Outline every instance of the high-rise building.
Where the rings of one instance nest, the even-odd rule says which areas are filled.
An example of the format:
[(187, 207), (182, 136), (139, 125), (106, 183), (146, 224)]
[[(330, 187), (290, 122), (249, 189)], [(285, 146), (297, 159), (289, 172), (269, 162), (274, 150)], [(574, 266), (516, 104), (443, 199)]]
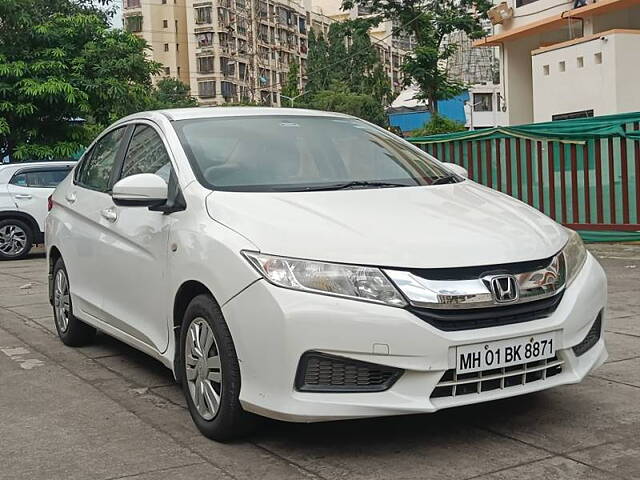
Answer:
[[(270, 105), (280, 105), (280, 89), (287, 80), (289, 69), (296, 62), (299, 67), (301, 88), (305, 82), (309, 27), (325, 32), (330, 24), (337, 20), (312, 9), (312, 0), (123, 0), (123, 23), (125, 29), (145, 39), (151, 47), (150, 56), (164, 67), (158, 78), (175, 77), (190, 85), (192, 94), (203, 104), (222, 104), (249, 100)], [(404, 53), (373, 30), (371, 34), (390, 79), (390, 83), (397, 89), (400, 85), (400, 67)]]

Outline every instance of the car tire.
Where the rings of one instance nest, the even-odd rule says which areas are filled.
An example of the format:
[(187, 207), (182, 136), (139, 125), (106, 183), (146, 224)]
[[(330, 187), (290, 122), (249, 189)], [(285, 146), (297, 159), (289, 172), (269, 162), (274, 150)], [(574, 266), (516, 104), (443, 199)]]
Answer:
[(189, 303), (183, 318), (180, 339), (180, 352), (177, 368), (190, 414), (199, 431), (206, 437), (218, 441), (227, 441), (246, 435), (255, 427), (256, 417), (242, 409), (239, 399), (241, 381), (239, 364), (232, 338), (219, 306), (211, 296), (202, 294), (196, 297)]
[(53, 274), (53, 285), (52, 292), (54, 323), (58, 334), (62, 342), (66, 345), (72, 347), (79, 347), (92, 343), (97, 333), (96, 329), (76, 318), (73, 314), (69, 285), (68, 275), (62, 258), (59, 258), (54, 265)]
[(15, 219), (6, 219), (0, 221), (0, 260), (18, 260), (26, 257), (32, 248), (34, 240), (34, 233), (32, 228), (23, 221)]

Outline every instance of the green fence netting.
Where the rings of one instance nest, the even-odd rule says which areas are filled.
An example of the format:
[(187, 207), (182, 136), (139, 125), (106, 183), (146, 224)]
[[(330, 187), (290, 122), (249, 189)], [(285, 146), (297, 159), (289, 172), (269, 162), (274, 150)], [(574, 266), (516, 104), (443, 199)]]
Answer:
[(525, 201), (558, 221), (576, 229), (587, 242), (640, 242), (640, 218), (640, 112), (469, 131), (424, 137), (414, 137), (407, 140), (445, 161), (457, 163), (468, 169), (472, 179)]
[(640, 141), (640, 128), (630, 129), (627, 125), (640, 123), (640, 112), (631, 113), (539, 123), (507, 127), (499, 127), (423, 137), (414, 137), (407, 139), (411, 142), (416, 144), (437, 143), (464, 140), (504, 138), (513, 137), (534, 140), (554, 140), (566, 143), (581, 143), (589, 139), (606, 138), (616, 136)]

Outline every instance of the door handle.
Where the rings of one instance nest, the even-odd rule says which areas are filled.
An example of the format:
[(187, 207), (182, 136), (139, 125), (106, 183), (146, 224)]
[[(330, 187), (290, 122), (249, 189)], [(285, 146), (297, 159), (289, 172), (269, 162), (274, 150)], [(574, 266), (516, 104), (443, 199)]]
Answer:
[(105, 209), (101, 210), (101, 213), (102, 217), (111, 222), (115, 222), (117, 220), (118, 216), (116, 209), (113, 207), (112, 207)]
[(32, 197), (32, 195), (30, 194), (15, 194), (15, 198), (20, 199), (31, 199)]
[(71, 192), (66, 195), (65, 198), (68, 203), (73, 204), (76, 200), (76, 194), (75, 192)]

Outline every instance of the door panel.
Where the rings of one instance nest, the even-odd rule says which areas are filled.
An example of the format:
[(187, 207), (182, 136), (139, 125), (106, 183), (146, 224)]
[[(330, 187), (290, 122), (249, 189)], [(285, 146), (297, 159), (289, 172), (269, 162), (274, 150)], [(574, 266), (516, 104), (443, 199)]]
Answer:
[(101, 264), (108, 260), (101, 248), (100, 240), (105, 234), (105, 229), (102, 223), (101, 211), (112, 205), (111, 198), (108, 194), (87, 189), (71, 184), (62, 199), (61, 206), (69, 220), (66, 224), (65, 238), (60, 240), (65, 247), (64, 258), (70, 281), (72, 298), (76, 314), (86, 313), (94, 317), (104, 320), (104, 315), (102, 310), (105, 284), (102, 274)]
[(44, 232), (44, 223), (47, 213), (48, 198), (53, 192), (55, 188), (33, 188), (10, 184), (7, 187), (19, 211), (26, 213), (33, 217), (36, 221), (41, 232)]
[(109, 260), (102, 265), (102, 275), (104, 279), (104, 299), (103, 308), (107, 316), (106, 321), (115, 327), (131, 335), (161, 352), (165, 350), (168, 343), (166, 270), (168, 237), (172, 218), (159, 212), (152, 212), (142, 207), (119, 207), (110, 202), (100, 221), (103, 233), (100, 238), (100, 250), (103, 257)]
[[(169, 336), (167, 300), (168, 290), (166, 278), (168, 239), (173, 217), (141, 207), (121, 207), (111, 203), (100, 221), (106, 233), (101, 238), (101, 252), (110, 260), (103, 265), (104, 287), (104, 309), (108, 314), (108, 322), (161, 352), (167, 349)], [(139, 124), (135, 128), (122, 163), (120, 178), (141, 173), (155, 173), (168, 181), (172, 166), (164, 143), (158, 132), (148, 125)]]
[(90, 151), (86, 153), (77, 169), (74, 181), (69, 182), (60, 204), (69, 218), (66, 231), (66, 238), (60, 240), (64, 247), (65, 262), (70, 280), (71, 292), (74, 307), (80, 315), (86, 313), (101, 320), (105, 318), (103, 304), (105, 287), (107, 283), (104, 277), (104, 265), (111, 261), (102, 248), (102, 239), (110, 233), (103, 221), (102, 211), (112, 206), (111, 196), (107, 193), (110, 189), (112, 174), (125, 147), (127, 127), (120, 127), (109, 132), (99, 139)]

